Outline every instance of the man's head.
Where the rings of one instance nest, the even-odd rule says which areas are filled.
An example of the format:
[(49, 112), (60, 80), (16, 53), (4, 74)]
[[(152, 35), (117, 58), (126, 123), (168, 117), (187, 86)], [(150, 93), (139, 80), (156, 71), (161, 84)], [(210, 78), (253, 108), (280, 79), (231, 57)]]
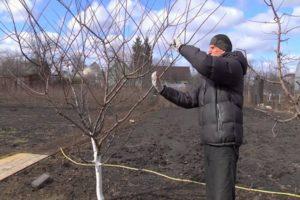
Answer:
[(232, 50), (232, 44), (230, 40), (227, 35), (221, 34), (217, 34), (219, 35), (216, 35), (211, 39), (209, 48), (208, 53), (209, 54), (213, 56), (220, 56), (225, 52), (231, 52)]

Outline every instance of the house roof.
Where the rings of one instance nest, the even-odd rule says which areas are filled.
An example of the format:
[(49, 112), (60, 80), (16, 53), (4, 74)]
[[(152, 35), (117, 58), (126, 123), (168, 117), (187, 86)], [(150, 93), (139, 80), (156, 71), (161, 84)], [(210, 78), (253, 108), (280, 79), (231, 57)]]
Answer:
[[(188, 66), (172, 66), (167, 69), (167, 71), (163, 74), (162, 79), (164, 80), (172, 83), (176, 83), (190, 80), (191, 76), (190, 69)], [(158, 73), (158, 75), (160, 75), (165, 71), (168, 66), (157, 66), (155, 67), (154, 67), (153, 71), (157, 71)]]
[(283, 76), (285, 77), (295, 78), (295, 73), (288, 73)]

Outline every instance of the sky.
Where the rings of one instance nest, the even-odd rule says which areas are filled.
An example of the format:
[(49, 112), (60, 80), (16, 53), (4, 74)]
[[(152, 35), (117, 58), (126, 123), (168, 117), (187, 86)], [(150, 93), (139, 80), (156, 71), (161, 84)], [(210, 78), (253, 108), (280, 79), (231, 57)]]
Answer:
[[(204, 0), (191, 0), (189, 8), (196, 7), (188, 13), (186, 17), (190, 19), (197, 14), (200, 15), (195, 20), (186, 27), (180, 26), (176, 29), (173, 27), (167, 27), (154, 50), (154, 56), (159, 57), (161, 54), (161, 49), (166, 48), (166, 44), (179, 35), (179, 39), (184, 43), (192, 44), (200, 48), (201, 50), (206, 51), (208, 47), (210, 39), (213, 35), (221, 33), (228, 35), (233, 43), (233, 49), (242, 49), (246, 51), (248, 59), (253, 63), (264, 65), (275, 59), (275, 55), (276, 41), (273, 33), (276, 31), (276, 24), (264, 23), (258, 22), (269, 22), (273, 20), (273, 15), (269, 7), (265, 4), (263, 0), (208, 0), (200, 14), (195, 11), (203, 4)], [(71, 10), (78, 16), (83, 16), (84, 13), (88, 13), (90, 9), (94, 9), (99, 26), (107, 28), (105, 20), (110, 14), (115, 14), (113, 9), (120, 1), (125, 2), (132, 14), (133, 19), (141, 23), (141, 31), (150, 38), (150, 42), (155, 40), (155, 34), (158, 30), (160, 23), (165, 16), (165, 8), (170, 5), (175, 1), (159, 0), (110, 0), (94, 1), (90, 0), (84, 1), (80, 8), (75, 9), (74, 1), (65, 1), (65, 5), (71, 3)], [(23, 6), (16, 0), (0, 0), (0, 52), (11, 52), (18, 51), (18, 45), (14, 42), (9, 33), (13, 28), (12, 21), (7, 8), (9, 8), (14, 17), (17, 29), (25, 35), (28, 34), (24, 25), (27, 22), (26, 13)], [(35, 15), (44, 14), (38, 19), (43, 28), (51, 37), (55, 37), (58, 25), (63, 21), (64, 13), (67, 12), (65, 8), (55, 0), (23, 0), (33, 10)], [(285, 13), (291, 15), (299, 16), (297, 17), (284, 17), (283, 27), (286, 30), (300, 25), (300, 0), (273, 0), (279, 14)], [(287, 54), (296, 59), (300, 58), (300, 28), (290, 32), (284, 39), (289, 39), (282, 45), (283, 53)], [(80, 27), (72, 15), (68, 14), (65, 20), (65, 37), (73, 37)], [(187, 0), (178, 0), (172, 9), (170, 16), (170, 20), (175, 19), (187, 6)], [(121, 38), (139, 35), (134, 30), (135, 25), (132, 21), (125, 30), (124, 34), (120, 36), (117, 30), (111, 31), (111, 37), (117, 36)], [(198, 28), (209, 14), (218, 6), (220, 6), (202, 26), (199, 31)], [(149, 16), (142, 19), (141, 13), (146, 9), (151, 10)], [(181, 58), (177, 63), (179, 65), (188, 65), (187, 61)], [(291, 72), (295, 69), (296, 62), (293, 62), (288, 65)], [(119, 12), (120, 23), (124, 19), (125, 13)], [(180, 34), (182, 28), (186, 28), (186, 34)], [(94, 17), (86, 15), (87, 20)], [(96, 25), (91, 23), (90, 27), (96, 27)]]

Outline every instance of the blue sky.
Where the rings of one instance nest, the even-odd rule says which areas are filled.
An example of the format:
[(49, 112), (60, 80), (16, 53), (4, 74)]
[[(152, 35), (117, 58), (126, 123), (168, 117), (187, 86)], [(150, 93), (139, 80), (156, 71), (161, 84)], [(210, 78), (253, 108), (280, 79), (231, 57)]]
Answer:
[[(251, 22), (251, 20), (262, 21), (268, 21), (272, 20), (272, 14), (269, 8), (264, 4), (263, 0), (225, 0), (223, 4), (219, 9), (212, 17), (212, 19), (208, 21), (191, 42), (196, 41), (196, 38), (201, 38), (217, 20), (223, 18), (217, 28), (210, 34), (202, 40), (194, 44), (204, 50), (206, 50), (210, 39), (214, 34), (221, 33), (228, 34), (232, 41), (235, 48), (245, 49), (247, 51), (249, 60), (255, 61), (257, 63), (263, 62), (267, 60), (274, 60), (274, 50), (276, 42), (270, 33), (275, 30), (275, 26)], [(48, 33), (56, 32), (53, 27), (56, 27), (66, 11), (60, 4), (55, 1), (43, 0), (26, 0), (27, 4), (34, 8), (35, 13), (39, 13), (47, 5), (45, 14), (46, 18), (41, 18), (40, 22)], [(300, 29), (296, 29), (288, 35), (290, 39), (283, 46), (284, 53), (289, 54), (296, 58), (300, 58)], [(285, 13), (300, 15), (300, 0), (285, 0), (278, 12)], [(9, 5), (16, 17), (18, 29), (24, 24), (25, 16), (20, 5), (16, 0), (8, 0)], [(163, 9), (167, 3), (173, 2), (154, 0), (149, 1), (142, 0), (142, 6), (146, 7), (146, 2), (148, 2), (147, 9), (152, 8), (153, 15), (158, 15)], [(18, 47), (11, 39), (7, 39), (4, 33), (0, 30), (0, 52), (5, 52), (12, 51)], [(119, 0), (90, 1), (81, 1), (86, 3), (86, 6), (82, 6), (78, 12), (86, 12), (88, 5), (93, 4), (107, 9)], [(2, 24), (0, 26), (3, 30), (4, 25), (10, 29), (12, 28), (11, 23), (7, 14), (7, 8), (1, 0), (0, 5), (0, 19)], [(187, 36), (191, 35), (197, 28), (201, 22), (200, 18), (199, 20), (192, 24), (187, 29)], [(289, 23), (283, 24), (287, 27), (297, 26), (300, 22), (300, 17), (294, 18), (288, 19)], [(164, 38), (171, 41), (173, 35), (178, 33), (171, 28), (164, 33)], [(151, 33), (151, 27), (155, 26), (153, 22), (145, 20), (143, 31)], [(178, 5), (174, 12), (180, 12), (185, 6), (187, 0), (178, 0)], [(209, 0), (206, 8), (213, 8), (219, 4), (222, 0)], [(72, 16), (68, 15), (66, 20), (69, 25), (64, 28), (68, 29), (74, 20)], [(106, 16), (105, 11), (99, 11), (99, 22)], [(139, 9), (133, 10), (135, 18), (139, 19)], [(134, 4), (137, 0), (127, 0), (128, 5)], [(281, 0), (273, 0), (276, 6), (280, 5)], [(178, 64), (187, 64), (185, 60), (181, 59)], [(192, 0), (192, 4), (196, 4), (202, 0)], [(128, 34), (133, 32), (128, 26)], [(155, 55), (159, 55), (157, 49)], [(77, 15), (79, 13), (73, 9)], [(296, 65), (292, 62), (291, 66)], [(71, 1), (63, 1), (67, 3)]]

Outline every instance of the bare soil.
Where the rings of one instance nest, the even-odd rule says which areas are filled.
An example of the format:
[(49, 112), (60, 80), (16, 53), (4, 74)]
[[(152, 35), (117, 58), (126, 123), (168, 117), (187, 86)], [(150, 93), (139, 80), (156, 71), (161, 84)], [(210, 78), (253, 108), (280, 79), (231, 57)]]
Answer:
[(82, 135), (73, 125), (56, 114), (53, 108), (45, 106), (27, 106), (13, 105), (5, 106), (0, 104), (0, 157), (6, 156), (12, 154), (19, 152), (27, 152), (43, 154), (58, 148), (60, 146), (72, 141), (79, 139)]
[[(109, 150), (104, 149), (105, 155), (103, 159), (106, 163), (120, 164), (133, 167), (151, 169), (171, 176), (204, 182), (203, 153), (203, 146), (200, 144), (197, 109), (187, 110), (175, 107), (171, 107), (147, 113), (135, 123), (118, 130), (113, 140), (108, 142)], [(275, 130), (278, 136), (274, 137), (271, 131), (274, 122), (265, 115), (251, 108), (245, 108), (244, 114), (245, 118), (244, 131), (246, 143), (240, 148), (240, 157), (238, 165), (238, 176), (237, 185), (283, 192), (300, 193), (300, 150), (299, 146), (300, 138), (300, 127), (299, 120), (279, 125)], [(0, 200), (23, 199), (45, 199), (49, 200), (90, 199), (96, 199), (94, 171), (93, 167), (82, 167), (69, 162), (61, 154), (57, 153), (0, 182)], [(58, 116), (49, 108), (28, 107), (0, 106), (0, 155), (4, 156), (8, 154), (24, 151), (31, 152), (46, 152), (46, 149), (54, 149), (71, 141), (81, 139), (81, 135), (75, 128)], [(106, 199), (141, 199), (145, 200), (162, 199), (178, 199), (182, 200), (205, 199), (205, 187), (190, 183), (177, 182), (143, 172), (103, 167), (104, 193)], [(295, 199), (290, 197), (262, 194), (247, 191), (237, 190), (237, 199), (271, 200), (276, 199)], [(66, 149), (66, 153), (78, 161), (78, 156), (86, 160), (91, 160), (92, 156), (90, 144), (85, 144)], [(30, 186), (31, 180), (47, 171), (52, 176), (52, 182), (40, 189), (35, 190)]]

